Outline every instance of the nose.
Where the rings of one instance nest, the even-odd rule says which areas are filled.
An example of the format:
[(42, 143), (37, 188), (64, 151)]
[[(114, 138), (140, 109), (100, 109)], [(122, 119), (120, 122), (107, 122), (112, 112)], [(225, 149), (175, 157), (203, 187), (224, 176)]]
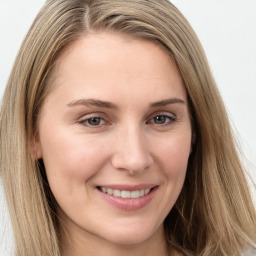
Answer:
[(150, 167), (153, 161), (152, 157), (150, 153), (146, 138), (142, 131), (138, 128), (130, 128), (132, 129), (127, 128), (125, 131), (120, 133), (114, 144), (115, 152), (112, 156), (112, 165), (115, 169), (128, 171), (129, 173), (133, 175), (141, 173), (146, 170)]

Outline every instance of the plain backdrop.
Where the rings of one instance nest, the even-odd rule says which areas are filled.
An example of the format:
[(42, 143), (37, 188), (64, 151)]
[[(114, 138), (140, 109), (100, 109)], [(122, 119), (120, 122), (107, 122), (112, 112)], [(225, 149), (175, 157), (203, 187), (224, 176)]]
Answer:
[[(236, 136), (239, 140), (242, 149), (244, 153), (243, 160), (249, 174), (255, 182), (256, 180), (256, 0), (173, 0), (172, 2), (179, 8), (191, 24), (198, 35), (205, 50), (213, 73), (227, 108)], [(28, 29), (40, 8), (43, 4), (45, 0), (0, 0), (0, 98), (1, 98), (12, 66), (20, 45)], [(12, 235), (11, 228), (3, 192), (0, 183), (0, 256), (9, 256), (11, 251)]]

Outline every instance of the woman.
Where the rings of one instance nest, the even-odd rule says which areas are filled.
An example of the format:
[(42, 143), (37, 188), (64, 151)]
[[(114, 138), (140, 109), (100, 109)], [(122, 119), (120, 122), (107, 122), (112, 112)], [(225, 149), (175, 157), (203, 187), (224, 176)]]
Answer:
[(109, 0), (88, 1), (84, 0), (49, 0), (44, 6), (35, 20), (19, 52), (4, 95), (1, 113), (1, 170), (16, 241), (16, 255), (227, 255), (240, 255), (247, 247), (255, 247), (256, 235), (256, 223), (255, 212), (241, 164), (236, 151), (226, 112), (210, 72), (203, 50), (191, 27), (177, 9), (169, 1)]

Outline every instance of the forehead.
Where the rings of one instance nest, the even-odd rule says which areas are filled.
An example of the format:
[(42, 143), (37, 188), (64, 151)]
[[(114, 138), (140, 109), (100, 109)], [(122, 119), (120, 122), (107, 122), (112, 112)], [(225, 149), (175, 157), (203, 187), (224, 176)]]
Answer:
[(65, 50), (57, 61), (55, 69), (53, 73), (52, 85), (55, 90), (66, 90), (68, 87), (71, 94), (76, 92), (82, 93), (82, 90), (88, 94), (96, 93), (101, 94), (105, 93), (107, 95), (113, 93), (113, 89), (116, 95), (123, 96), (121, 95), (131, 96), (137, 92), (139, 88), (143, 89), (142, 94), (153, 92), (151, 96), (157, 96), (159, 94), (160, 99), (167, 89), (178, 92), (186, 95), (181, 75), (175, 63), (171, 57), (163, 47), (149, 40), (134, 38), (127, 36), (110, 33), (89, 33), (76, 41)]

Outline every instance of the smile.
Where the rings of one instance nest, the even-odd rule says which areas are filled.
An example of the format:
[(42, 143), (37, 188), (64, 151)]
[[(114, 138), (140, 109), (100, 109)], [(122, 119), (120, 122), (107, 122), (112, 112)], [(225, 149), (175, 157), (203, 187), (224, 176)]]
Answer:
[(149, 204), (155, 195), (160, 185), (152, 184), (141, 184), (135, 185), (113, 184), (111, 185), (103, 185), (95, 187), (100, 193), (103, 199), (115, 207), (121, 210), (130, 211), (135, 211), (140, 209), (144, 207)]
[(150, 192), (151, 189), (150, 188), (138, 190), (129, 191), (125, 190), (121, 190), (115, 189), (104, 187), (99, 187), (99, 191), (100, 190), (104, 193), (110, 195), (112, 195), (116, 197), (127, 198), (138, 198), (142, 197), (146, 195)]

